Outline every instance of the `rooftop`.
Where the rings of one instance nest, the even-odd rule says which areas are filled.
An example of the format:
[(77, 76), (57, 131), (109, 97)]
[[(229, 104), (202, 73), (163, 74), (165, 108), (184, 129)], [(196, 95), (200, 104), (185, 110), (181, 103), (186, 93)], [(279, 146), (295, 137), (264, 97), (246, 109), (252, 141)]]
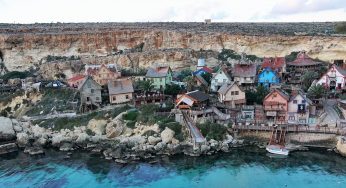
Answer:
[(306, 66), (319, 65), (323, 63), (323, 62), (316, 61), (311, 58), (307, 55), (305, 51), (300, 52), (297, 56), (296, 60), (292, 61), (294, 62), (288, 62), (287, 65), (294, 66)]
[(170, 70), (170, 67), (168, 66), (159, 66), (161, 67), (152, 68), (148, 68), (148, 70), (146, 74), (146, 77), (166, 77)]
[(108, 84), (108, 90), (110, 95), (121, 94), (126, 93), (130, 93), (134, 92), (133, 85), (131, 80), (116, 80), (114, 81), (109, 81)]

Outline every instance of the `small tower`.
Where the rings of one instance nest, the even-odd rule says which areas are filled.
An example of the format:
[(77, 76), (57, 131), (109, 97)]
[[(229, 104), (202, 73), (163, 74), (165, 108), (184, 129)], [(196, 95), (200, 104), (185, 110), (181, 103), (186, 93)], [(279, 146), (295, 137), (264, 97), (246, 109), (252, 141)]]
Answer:
[(204, 58), (200, 58), (201, 59), (198, 59), (196, 71), (197, 70), (201, 69), (206, 66), (205, 59)]

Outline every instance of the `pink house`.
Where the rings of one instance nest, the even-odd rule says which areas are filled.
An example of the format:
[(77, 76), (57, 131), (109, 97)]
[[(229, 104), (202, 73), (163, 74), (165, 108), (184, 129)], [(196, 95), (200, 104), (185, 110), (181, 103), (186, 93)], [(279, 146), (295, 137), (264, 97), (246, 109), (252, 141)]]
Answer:
[(263, 103), (265, 113), (268, 120), (276, 124), (281, 124), (286, 123), (287, 119), (289, 95), (287, 94), (283, 91), (279, 89), (274, 89), (264, 98)]

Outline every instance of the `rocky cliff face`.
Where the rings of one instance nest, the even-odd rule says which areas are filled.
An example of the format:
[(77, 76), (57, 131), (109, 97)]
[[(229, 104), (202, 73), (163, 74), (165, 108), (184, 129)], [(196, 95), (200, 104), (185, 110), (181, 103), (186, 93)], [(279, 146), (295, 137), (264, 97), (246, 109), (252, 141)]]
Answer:
[[(83, 62), (88, 63), (116, 62), (125, 67), (146, 67), (156, 63), (168, 63), (177, 68), (190, 65), (197, 58), (195, 52), (201, 49), (215, 51), (219, 51), (223, 48), (229, 48), (241, 53), (243, 52), (261, 57), (266, 56), (284, 56), (293, 51), (306, 50), (310, 56), (327, 61), (335, 59), (346, 59), (346, 37), (340, 36), (330, 36), (314, 33), (299, 35), (292, 33), (285, 33), (281, 26), (276, 28), (267, 26), (274, 32), (269, 32), (259, 24), (257, 33), (254, 27), (239, 25), (232, 26), (227, 25), (205, 26), (199, 26), (185, 28), (186, 25), (178, 25), (173, 28), (174, 24), (156, 27), (151, 24), (142, 23), (138, 25), (105, 24), (86, 26), (64, 24), (60, 27), (48, 25), (24, 25), (14, 26), (8, 25), (0, 26), (0, 53), (7, 70), (26, 70), (31, 67), (45, 63), (45, 59), (48, 55), (59, 56), (80, 56)], [(239, 27), (249, 27), (249, 35), (244, 32), (232, 32), (239, 30)], [(136, 52), (128, 50), (137, 47), (142, 43), (144, 43), (142, 51)], [(215, 54), (209, 57), (215, 63)], [(124, 50), (123, 54), (115, 54), (120, 50)], [(296, 32), (302, 32), (299, 26)], [(326, 28), (321, 28), (317, 32)], [(277, 33), (282, 30), (282, 34)]]

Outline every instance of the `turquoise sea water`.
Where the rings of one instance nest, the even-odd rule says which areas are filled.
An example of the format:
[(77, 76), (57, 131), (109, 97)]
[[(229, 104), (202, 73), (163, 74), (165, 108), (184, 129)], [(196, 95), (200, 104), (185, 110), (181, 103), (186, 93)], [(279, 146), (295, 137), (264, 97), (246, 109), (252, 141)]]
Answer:
[(253, 148), (234, 149), (231, 153), (211, 156), (199, 157), (174, 156), (161, 158), (158, 163), (152, 164), (141, 162), (124, 165), (120, 165), (103, 159), (98, 156), (91, 156), (87, 153), (75, 152), (70, 159), (64, 159), (64, 155), (59, 152), (51, 151), (44, 156), (38, 157), (31, 157), (21, 153), (0, 158), (0, 187), (94, 187), (206, 187), (210, 188), (235, 187), (254, 188), (258, 187), (273, 188), (289, 187), (294, 188), (306, 187), (321, 188), (346, 188), (346, 159), (333, 153), (322, 150), (318, 151), (298, 152), (292, 153), (286, 158), (276, 158), (268, 155), (263, 149)]

